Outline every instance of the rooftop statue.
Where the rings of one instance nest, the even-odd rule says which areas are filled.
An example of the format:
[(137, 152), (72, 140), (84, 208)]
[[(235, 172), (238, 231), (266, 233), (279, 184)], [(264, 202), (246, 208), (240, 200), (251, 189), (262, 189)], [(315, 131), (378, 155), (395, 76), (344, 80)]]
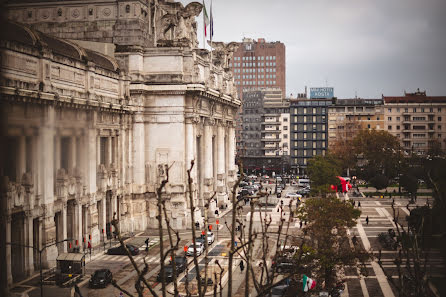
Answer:
[(199, 16), (203, 6), (198, 2), (192, 2), (185, 6), (184, 8), (180, 2), (179, 10), (177, 7), (171, 9), (167, 8), (167, 13), (161, 16), (159, 23), (159, 35), (158, 44), (161, 46), (189, 46), (195, 49), (198, 45), (197, 30), (197, 24), (195, 17)]
[(224, 69), (228, 69), (229, 68), (229, 64), (233, 56), (233, 54), (237, 49), (240, 45), (236, 42), (225, 43), (223, 42), (212, 42), (208, 41), (208, 44), (214, 49), (213, 54), (213, 63), (216, 65), (221, 65)]

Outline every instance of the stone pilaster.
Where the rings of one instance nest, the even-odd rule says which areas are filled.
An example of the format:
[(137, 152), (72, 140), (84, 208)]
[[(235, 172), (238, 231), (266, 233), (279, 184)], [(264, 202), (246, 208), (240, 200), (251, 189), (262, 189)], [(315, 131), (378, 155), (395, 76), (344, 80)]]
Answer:
[[(26, 213), (24, 225), (25, 229), (24, 231), (25, 239), (25, 244), (29, 246), (33, 246), (33, 218), (30, 212), (26, 212)], [(34, 273), (34, 269), (33, 248), (26, 248), (25, 251), (25, 275), (30, 276)]]
[[(13, 282), (12, 273), (12, 269), (11, 264), (12, 266), (12, 260), (11, 245), (7, 244), (5, 248), (6, 252), (6, 271), (7, 283), (9, 287)], [(6, 218), (6, 227), (5, 225), (6, 231), (6, 237), (5, 235), (6, 242), (11, 242), (11, 221), (12, 219), (10, 215), (7, 215)]]
[(224, 143), (225, 137), (225, 129), (223, 125), (219, 125), (217, 129), (217, 205), (219, 206), (227, 203), (227, 196), (226, 187), (225, 180), (226, 182), (225, 169), (225, 141)]
[(212, 141), (213, 131), (213, 127), (216, 121), (212, 119), (208, 119), (205, 123), (204, 130), (204, 141), (203, 145), (204, 151), (204, 158), (203, 162), (204, 168), (204, 194), (202, 198), (207, 199), (211, 197), (213, 190), (213, 179), (214, 181), (213, 172), (213, 148)]
[(138, 113), (134, 115), (133, 132), (133, 157), (134, 155), (133, 164), (133, 182), (138, 186), (142, 186), (145, 182), (145, 159), (144, 155), (145, 151), (144, 130), (144, 121), (142, 113)]

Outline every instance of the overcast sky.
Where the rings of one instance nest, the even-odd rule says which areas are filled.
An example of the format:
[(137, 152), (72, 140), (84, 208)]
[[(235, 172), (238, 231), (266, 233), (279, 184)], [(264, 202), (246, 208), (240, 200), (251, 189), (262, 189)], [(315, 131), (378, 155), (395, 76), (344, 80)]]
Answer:
[[(332, 86), (335, 94), (338, 98), (350, 98), (356, 96), (366, 98), (380, 98), (382, 94), (390, 96), (402, 95), (404, 91), (426, 90), (428, 95), (446, 95), (446, 0), (213, 0), (214, 41), (241, 41), (243, 37), (264, 38), (268, 41), (282, 41), (286, 47), (286, 74), (287, 95), (303, 92), (305, 86), (316, 87)], [(198, 16), (200, 44), (203, 36), (202, 16)], [(204, 0), (209, 14), (211, 0)], [(180, 0), (184, 5), (192, 1)]]

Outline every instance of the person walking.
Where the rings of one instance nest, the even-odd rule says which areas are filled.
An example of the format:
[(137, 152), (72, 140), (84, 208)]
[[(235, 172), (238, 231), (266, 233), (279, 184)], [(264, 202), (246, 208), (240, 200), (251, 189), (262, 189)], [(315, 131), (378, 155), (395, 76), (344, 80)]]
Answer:
[(302, 221), (302, 219), (299, 224), (300, 225), (300, 229), (301, 229), (303, 224)]
[(361, 206), (361, 202), (359, 200), (358, 204), (358, 208), (362, 207)]
[(240, 262), (240, 269), (242, 273), (244, 269), (244, 262), (242, 259)]
[(367, 215), (366, 219), (366, 223), (368, 226), (369, 222), (369, 217)]
[(146, 246), (145, 250), (148, 251), (149, 249), (149, 240), (150, 242), (149, 236), (145, 241)]

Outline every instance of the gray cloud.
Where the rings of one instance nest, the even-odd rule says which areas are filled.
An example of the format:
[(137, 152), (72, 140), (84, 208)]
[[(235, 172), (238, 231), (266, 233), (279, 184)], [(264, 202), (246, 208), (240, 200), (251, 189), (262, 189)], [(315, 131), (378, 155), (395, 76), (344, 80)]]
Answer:
[[(445, 25), (446, 1), (440, 0), (280, 0), (273, 1), (258, 0), (213, 0), (214, 26), (214, 39), (221, 41), (240, 41), (244, 37), (258, 38), (263, 37), (270, 41), (280, 41), (286, 44), (287, 66), (287, 94), (302, 92), (305, 86), (325, 86), (326, 82), (335, 88), (335, 94), (339, 97), (353, 97), (357, 91), (358, 96), (372, 98), (387, 95), (400, 95), (404, 90), (411, 91), (417, 88), (424, 89), (431, 95), (446, 95), (446, 60), (443, 55), (446, 51)], [(202, 18), (199, 17), (199, 39), (202, 43)], [(209, 11), (210, 0), (206, 0), (206, 5)]]

